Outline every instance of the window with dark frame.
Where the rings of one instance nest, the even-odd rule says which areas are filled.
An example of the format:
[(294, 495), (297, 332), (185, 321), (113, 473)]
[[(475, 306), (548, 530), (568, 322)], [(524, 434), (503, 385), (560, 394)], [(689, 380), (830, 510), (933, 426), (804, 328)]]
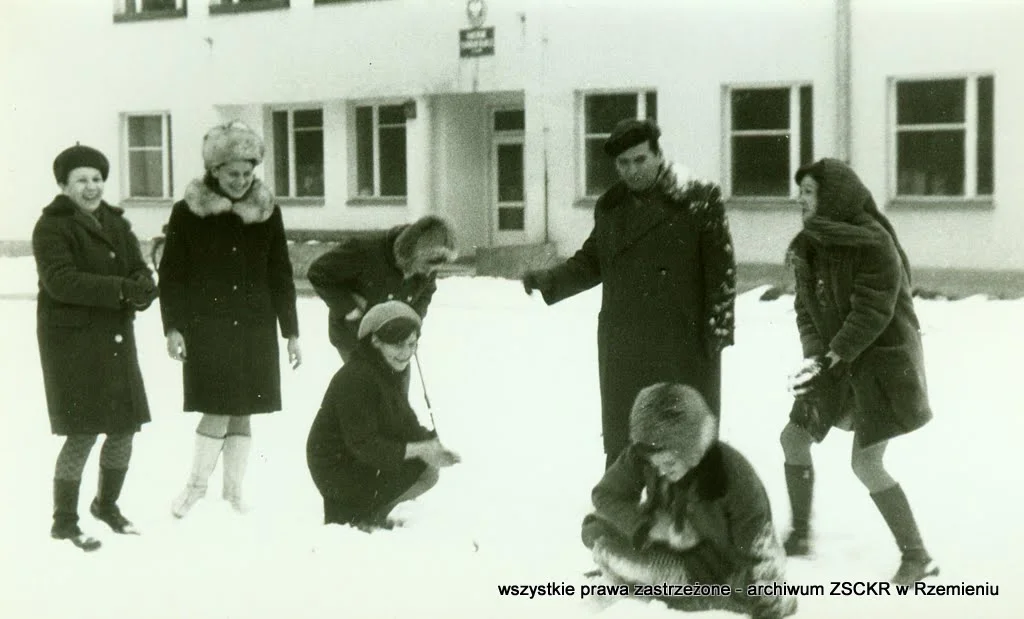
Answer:
[(525, 182), (524, 149), (525, 111), (521, 109), (494, 110), (492, 128), (495, 138), (494, 152), (497, 211), (497, 229), (502, 232), (525, 231)]
[(180, 17), (185, 17), (187, 8), (187, 0), (115, 0), (115, 21), (128, 21)]
[(749, 88), (734, 88), (729, 91), (729, 167), (728, 176), (732, 197), (793, 197), (796, 191), (792, 179), (797, 167), (813, 160), (813, 93), (810, 85), (792, 85), (777, 87)]
[(616, 182), (618, 178), (614, 163), (603, 151), (603, 146), (615, 125), (620, 121), (629, 118), (657, 120), (657, 94), (653, 91), (635, 92), (586, 94), (583, 100), (583, 155), (584, 195), (591, 197), (599, 196)]
[(355, 111), (356, 178), (356, 196), (361, 197), (405, 197), (407, 193), (406, 126), (406, 111), (402, 104), (356, 106)]
[(173, 181), (171, 159), (171, 120), (169, 114), (129, 114), (124, 116), (128, 174), (127, 183), (127, 198), (159, 199), (173, 197)]
[(273, 164), (275, 192), (280, 196), (299, 198), (323, 197), (325, 192), (323, 110), (319, 108), (297, 109), (277, 110), (272, 112)]
[(897, 197), (956, 197), (971, 198), (992, 196), (994, 189), (994, 78), (989, 75), (957, 78), (920, 80), (900, 80), (895, 83), (894, 160)]

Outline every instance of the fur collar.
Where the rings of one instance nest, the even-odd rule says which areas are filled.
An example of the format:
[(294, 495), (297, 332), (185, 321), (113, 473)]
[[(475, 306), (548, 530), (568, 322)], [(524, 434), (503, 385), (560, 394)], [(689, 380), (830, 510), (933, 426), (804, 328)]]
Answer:
[(201, 218), (224, 213), (232, 212), (239, 216), (245, 224), (261, 223), (267, 221), (273, 213), (275, 206), (275, 198), (263, 182), (255, 178), (250, 189), (239, 201), (232, 200), (213, 187), (211, 182), (204, 178), (191, 181), (185, 191), (184, 199), (190, 211)]

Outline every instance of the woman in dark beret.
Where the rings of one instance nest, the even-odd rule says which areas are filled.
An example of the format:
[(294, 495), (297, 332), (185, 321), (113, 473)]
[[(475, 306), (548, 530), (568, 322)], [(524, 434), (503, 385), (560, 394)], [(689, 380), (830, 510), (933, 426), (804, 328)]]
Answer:
[(206, 174), (188, 183), (183, 200), (174, 204), (167, 227), (166, 244), (159, 268), (163, 325), (169, 357), (183, 363), (183, 410), (203, 414), (197, 426), (191, 472), (184, 489), (173, 501), (172, 513), (182, 518), (207, 491), (208, 480), (223, 452), (223, 496), (237, 512), (247, 511), (241, 490), (251, 445), (250, 415), (272, 413), (281, 409), (281, 384), (278, 333), (287, 340), (287, 350), (293, 369), (301, 363), (295, 289), (281, 211), (268, 187), (253, 174), (265, 154), (262, 138), (238, 120), (212, 128), (203, 139), (202, 152)]
[(390, 528), (396, 523), (387, 516), (397, 504), (418, 497), (436, 484), (440, 468), (455, 464), (460, 458), (439, 442), (435, 433), (422, 427), (408, 401), (404, 381), (420, 335), (421, 319), (412, 307), (400, 301), (386, 301), (372, 307), (361, 320), (357, 334), (358, 343), (350, 358), (335, 375), (328, 388), (310, 431), (307, 442), (307, 460), (311, 475), (323, 498), (325, 524), (349, 524), (368, 531), (379, 527)]
[(796, 174), (803, 211), (803, 227), (790, 244), (788, 262), (794, 267), (796, 287), (796, 318), (805, 360), (791, 382), (796, 396), (789, 422), (780, 436), (785, 456), (785, 472), (792, 510), (792, 531), (784, 543), (788, 555), (805, 555), (811, 553), (810, 518), (814, 476), (810, 445), (822, 441), (833, 426), (855, 432), (851, 468), (868, 492), (891, 531), (903, 557), (893, 582), (910, 584), (939, 571), (925, 547), (908, 500), (900, 484), (886, 470), (883, 459), (890, 440), (921, 428), (931, 419), (920, 330), (911, 295), (909, 262), (889, 221), (878, 210), (869, 191), (850, 167), (836, 159), (824, 159), (800, 168)]
[(78, 524), (78, 506), (81, 477), (88, 457), (100, 433), (106, 435), (101, 449), (98, 492), (90, 506), (90, 513), (117, 533), (133, 534), (138, 532), (116, 505), (129, 467), (133, 437), (151, 417), (138, 360), (133, 324), (135, 313), (150, 307), (158, 292), (123, 210), (101, 199), (110, 167), (105, 155), (92, 147), (77, 145), (60, 152), (52, 167), (60, 193), (45, 207), (34, 228), (32, 240), (39, 281), (37, 301), (37, 333), (51, 432), (66, 438), (57, 458), (53, 486), (54, 508), (51, 537), (70, 541), (87, 552), (101, 547), (98, 540), (84, 534)]

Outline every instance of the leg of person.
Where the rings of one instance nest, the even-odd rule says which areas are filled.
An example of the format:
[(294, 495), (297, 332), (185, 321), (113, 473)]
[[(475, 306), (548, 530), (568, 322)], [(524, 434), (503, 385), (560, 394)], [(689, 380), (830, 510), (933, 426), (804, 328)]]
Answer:
[(133, 433), (107, 435), (101, 448), (99, 481), (97, 494), (90, 506), (90, 514), (108, 525), (117, 534), (140, 534), (133, 524), (123, 516), (117, 504), (124, 483), (132, 452)]
[(436, 485), (439, 479), (439, 470), (430, 466), (424, 466), (422, 472), (416, 477), (414, 482), (410, 485), (396, 497), (373, 511), (370, 521), (373, 526), (389, 528), (403, 524), (387, 517), (398, 504), (415, 499), (425, 493)]
[(188, 513), (198, 500), (205, 496), (209, 478), (215, 468), (224, 444), (229, 418), (224, 415), (204, 414), (197, 428), (191, 473), (184, 489), (175, 499), (172, 504), (172, 514), (178, 518), (182, 518)]
[(246, 513), (249, 508), (243, 499), (242, 485), (251, 448), (251, 431), (250, 416), (233, 416), (229, 419), (223, 446), (223, 498), (231, 503), (233, 508), (240, 513)]
[(97, 550), (101, 545), (100, 541), (84, 534), (79, 527), (78, 506), (81, 478), (84, 467), (96, 439), (96, 435), (68, 435), (58, 455), (54, 473), (53, 492), (54, 511), (51, 538), (71, 541), (74, 545), (86, 551)]
[(785, 458), (785, 476), (791, 509), (791, 530), (784, 542), (784, 548), (788, 556), (805, 556), (812, 553), (812, 545), (810, 527), (814, 482), (814, 471), (810, 448), (814, 438), (800, 426), (791, 421), (783, 429), (780, 438)]
[(939, 569), (925, 547), (908, 500), (902, 488), (885, 469), (883, 461), (887, 440), (860, 448), (856, 436), (851, 460), (854, 472), (868, 490), (872, 499), (893, 535), (902, 555), (901, 563), (892, 581), (898, 584), (911, 584), (929, 576), (938, 575)]

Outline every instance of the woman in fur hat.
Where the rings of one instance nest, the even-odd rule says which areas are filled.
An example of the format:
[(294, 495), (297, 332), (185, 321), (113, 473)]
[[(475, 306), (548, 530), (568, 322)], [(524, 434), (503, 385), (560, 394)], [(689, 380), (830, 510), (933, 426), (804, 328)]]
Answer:
[(785, 546), (789, 555), (810, 554), (810, 516), (814, 477), (810, 446), (824, 438), (832, 426), (855, 431), (852, 467), (886, 521), (903, 555), (893, 582), (911, 583), (939, 572), (924, 546), (904, 490), (884, 467), (883, 458), (889, 440), (924, 426), (932, 416), (928, 401), (919, 323), (912, 303), (909, 262), (889, 221), (878, 211), (869, 192), (851, 168), (836, 159), (824, 159), (799, 169), (794, 179), (799, 183), (804, 225), (789, 247), (788, 260), (795, 270), (797, 320), (805, 361), (790, 385), (797, 396), (789, 420), (781, 436), (793, 521)]
[(366, 236), (348, 239), (336, 248), (322, 255), (310, 265), (307, 276), (317, 293), (329, 307), (329, 339), (344, 360), (349, 359), (358, 342), (357, 332), (360, 319), (370, 307), (390, 299), (400, 300), (412, 306), (423, 319), (436, 289), (437, 272), (440, 267), (453, 261), (456, 257), (454, 232), (445, 219), (429, 214), (413, 222)]
[(89, 511), (119, 534), (138, 532), (117, 505), (130, 461), (133, 437), (150, 416), (136, 349), (133, 320), (136, 312), (148, 308), (158, 293), (151, 272), (140, 253), (139, 243), (121, 209), (109, 205), (101, 198), (110, 167), (107, 159), (99, 150), (78, 144), (59, 153), (52, 168), (61, 191), (43, 211), (33, 231), (33, 252), (38, 271), (37, 334), (52, 433), (66, 437), (57, 459), (53, 485), (54, 510), (51, 536), (68, 540), (86, 551), (98, 548), (101, 542), (82, 533), (77, 521), (81, 474), (99, 433), (106, 435), (100, 454), (99, 488)]
[(421, 319), (414, 309), (401, 301), (386, 301), (372, 307), (361, 320), (357, 335), (359, 341), (350, 358), (333, 377), (309, 433), (307, 444), (307, 461), (311, 475), (323, 498), (325, 524), (351, 524), (367, 531), (377, 527), (391, 528), (396, 523), (387, 516), (397, 504), (418, 497), (436, 484), (439, 469), (459, 462), (458, 455), (444, 447), (433, 432), (421, 427), (408, 401), (403, 383), (419, 339)]
[(184, 410), (203, 413), (196, 431), (192, 470), (185, 488), (172, 504), (173, 515), (182, 518), (205, 493), (209, 478), (223, 452), (223, 496), (237, 511), (245, 511), (241, 488), (251, 443), (250, 415), (281, 410), (278, 328), (286, 340), (290, 363), (294, 369), (301, 363), (294, 283), (281, 213), (268, 187), (254, 176), (254, 168), (264, 160), (264, 141), (245, 124), (236, 121), (210, 129), (201, 147), (207, 173), (187, 186), (184, 199), (174, 205), (167, 227), (166, 243), (159, 270), (162, 291), (161, 308), (168, 355), (183, 364)]
[(630, 443), (592, 491), (595, 511), (583, 520), (582, 537), (605, 576), (615, 582), (633, 585), (695, 584), (731, 586), (731, 596), (702, 595), (679, 597), (680, 593), (665, 590), (641, 594), (664, 598), (667, 603), (683, 610), (728, 609), (762, 619), (777, 619), (796, 612), (796, 598), (747, 588), (751, 586), (784, 581), (784, 554), (774, 531), (769, 501), (761, 481), (747, 460), (737, 451), (718, 439), (718, 421), (702, 396), (695, 388), (677, 383), (659, 383), (640, 390), (628, 419)]

